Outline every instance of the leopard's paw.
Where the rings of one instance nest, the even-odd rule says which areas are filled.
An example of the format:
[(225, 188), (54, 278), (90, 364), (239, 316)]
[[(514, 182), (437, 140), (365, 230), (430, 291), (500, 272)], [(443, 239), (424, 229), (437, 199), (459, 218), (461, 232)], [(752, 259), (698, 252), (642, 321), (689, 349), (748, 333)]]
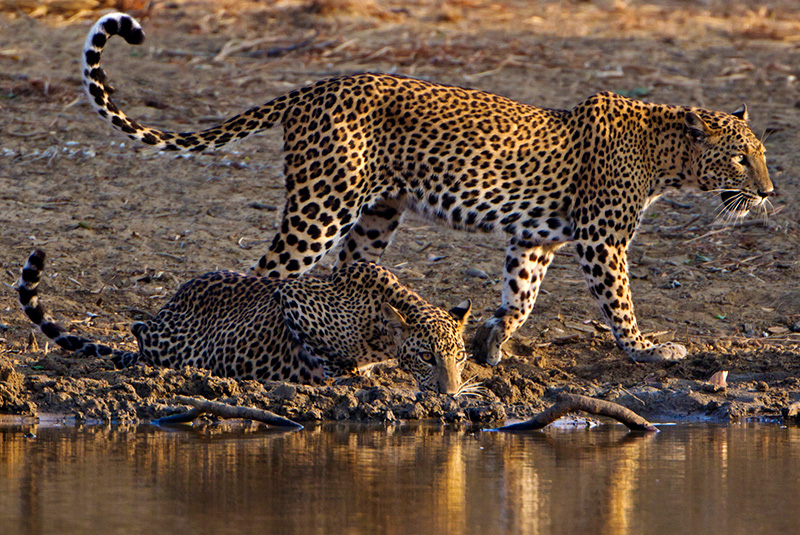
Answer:
[(661, 344), (655, 345), (647, 349), (630, 352), (631, 357), (637, 362), (649, 362), (676, 361), (684, 359), (687, 355), (687, 351), (685, 346), (671, 342), (667, 342)]

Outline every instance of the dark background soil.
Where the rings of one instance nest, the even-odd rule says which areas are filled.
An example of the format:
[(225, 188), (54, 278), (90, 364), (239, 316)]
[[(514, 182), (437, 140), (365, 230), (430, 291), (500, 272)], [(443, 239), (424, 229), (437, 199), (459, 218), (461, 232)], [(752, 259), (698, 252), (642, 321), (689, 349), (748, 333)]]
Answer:
[[(168, 413), (171, 394), (186, 393), (266, 406), (300, 419), (436, 417), (481, 420), (524, 416), (542, 407), (554, 391), (565, 389), (617, 400), (645, 414), (718, 418), (776, 414), (800, 398), (798, 254), (798, 126), (800, 122), (800, 4), (793, 1), (502, 1), (462, 0), (371, 1), (341, 0), (105, 2), (1, 0), (0, 5), (0, 381), (0, 412), (61, 412), (89, 418), (144, 418)], [(178, 157), (151, 152), (106, 127), (81, 98), (78, 61), (86, 31), (109, 4), (136, 8), (149, 38), (138, 48), (115, 39), (103, 57), (121, 106), (142, 122), (170, 130), (198, 129), (319, 78), (362, 71), (391, 72), (486, 90), (543, 107), (569, 108), (596, 91), (609, 90), (652, 101), (731, 111), (746, 102), (755, 132), (764, 137), (776, 193), (768, 218), (751, 217), (734, 227), (715, 220), (720, 199), (709, 194), (673, 192), (650, 208), (630, 252), (634, 299), (642, 329), (688, 346), (691, 356), (678, 364), (635, 364), (615, 347), (584, 285), (570, 246), (563, 249), (550, 269), (533, 315), (507, 348), (515, 355), (493, 370), (470, 364), (492, 393), (484, 401), (454, 400), (411, 393), (402, 373), (392, 370), (325, 390), (239, 383), (207, 377), (202, 371), (109, 370), (104, 362), (69, 359), (32, 332), (17, 303), (13, 285), (31, 249), (43, 247), (51, 258), (42, 288), (45, 301), (63, 323), (115, 346), (134, 347), (127, 326), (142, 311), (156, 311), (183, 281), (216, 268), (246, 270), (264, 251), (276, 227), (283, 196), (280, 132), (278, 128), (216, 153)], [(475, 303), (467, 337), (499, 304), (504, 243), (497, 236), (461, 233), (409, 216), (383, 261), (435, 305), (450, 306), (468, 297)], [(705, 392), (702, 383), (718, 370), (730, 371), (726, 393)]]

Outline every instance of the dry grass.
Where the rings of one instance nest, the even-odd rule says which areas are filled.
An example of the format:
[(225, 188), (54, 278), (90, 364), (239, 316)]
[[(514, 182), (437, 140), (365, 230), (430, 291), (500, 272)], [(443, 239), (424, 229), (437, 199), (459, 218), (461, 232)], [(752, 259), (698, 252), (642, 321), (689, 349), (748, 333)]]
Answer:
[[(403, 0), (281, 0), (273, 2), (262, 2), (254, 0), (217, 0), (202, 8), (219, 21), (227, 18), (252, 19), (283, 13), (292, 13), (294, 17), (312, 16), (318, 20), (373, 19), (377, 21), (399, 21), (419, 25), (471, 27), (479, 26), (511, 29), (524, 27), (533, 34), (559, 36), (600, 37), (618, 36), (675, 39), (706, 38), (710, 35), (747, 40), (800, 41), (800, 3), (793, 0), (762, 0), (758, 2), (739, 0), (710, 0), (703, 2), (600, 0), (567, 3), (554, 0), (506, 0), (498, 1), (476, 0), (417, 0), (410, 2)], [(99, 10), (118, 9), (142, 17), (176, 6), (205, 3), (173, 0), (169, 3), (147, 0), (0, 0), (0, 12), (11, 17), (21, 14), (32, 17), (71, 21), (96, 17)]]
[(151, 7), (151, 0), (0, 0), (0, 11), (23, 13), (31, 17), (41, 17), (52, 16), (73, 19), (94, 16), (96, 11), (103, 9), (115, 9), (139, 16), (147, 14)]
[(328, 17), (346, 15), (346, 16), (375, 17), (383, 18), (391, 14), (388, 9), (375, 0), (311, 0), (308, 6), (308, 11), (314, 14)]

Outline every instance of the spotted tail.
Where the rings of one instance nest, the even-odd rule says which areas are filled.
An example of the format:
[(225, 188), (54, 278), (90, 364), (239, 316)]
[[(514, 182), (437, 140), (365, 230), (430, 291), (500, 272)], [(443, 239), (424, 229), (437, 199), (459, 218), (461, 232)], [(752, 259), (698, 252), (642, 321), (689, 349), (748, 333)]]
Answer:
[(124, 367), (137, 363), (139, 354), (117, 350), (105, 345), (93, 342), (80, 336), (67, 334), (64, 328), (54, 321), (47, 313), (39, 302), (38, 293), (38, 285), (44, 268), (45, 254), (43, 250), (36, 250), (31, 254), (22, 270), (21, 277), (17, 286), (19, 300), (24, 312), (40, 331), (58, 345), (68, 351), (79, 353), (84, 356), (105, 357), (109, 355), (117, 367)]
[(281, 120), (286, 109), (286, 97), (280, 97), (262, 106), (253, 108), (218, 125), (202, 131), (179, 133), (163, 131), (142, 125), (129, 117), (113, 103), (110, 97), (111, 89), (104, 71), (100, 66), (101, 54), (109, 38), (115, 35), (121, 35), (129, 44), (138, 45), (144, 41), (145, 35), (139, 23), (127, 14), (121, 13), (112, 13), (104, 16), (97, 21), (88, 34), (84, 45), (82, 61), (82, 80), (84, 89), (92, 106), (104, 120), (133, 139), (163, 150), (184, 151), (200, 151), (210, 148), (218, 148), (236, 140), (242, 139), (256, 132), (269, 128)]

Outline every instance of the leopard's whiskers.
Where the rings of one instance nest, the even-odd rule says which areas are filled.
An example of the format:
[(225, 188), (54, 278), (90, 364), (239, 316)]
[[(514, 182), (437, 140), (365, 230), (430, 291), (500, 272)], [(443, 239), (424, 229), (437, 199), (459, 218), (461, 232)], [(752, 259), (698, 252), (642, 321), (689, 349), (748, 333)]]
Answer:
[(465, 397), (485, 397), (488, 392), (487, 388), (483, 386), (482, 382), (475, 380), (476, 376), (472, 376), (461, 384), (454, 397), (464, 396)]

